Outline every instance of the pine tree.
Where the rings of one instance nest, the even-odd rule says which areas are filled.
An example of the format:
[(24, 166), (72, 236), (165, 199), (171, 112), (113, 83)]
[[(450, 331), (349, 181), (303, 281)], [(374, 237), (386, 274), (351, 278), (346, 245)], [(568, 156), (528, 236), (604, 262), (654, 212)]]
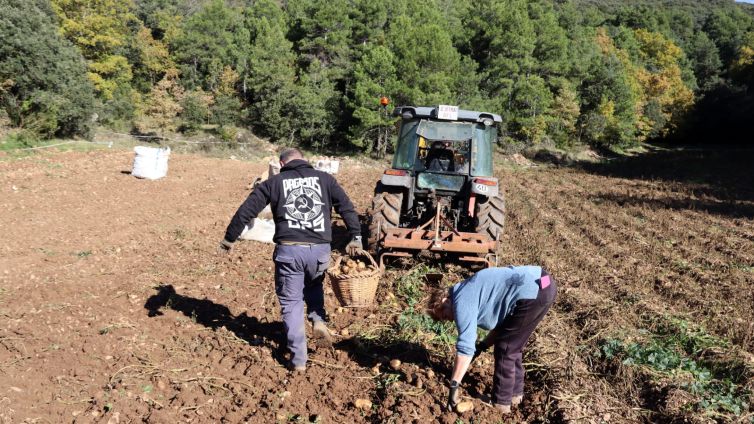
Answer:
[(360, 61), (355, 65), (353, 99), (351, 105), (354, 111), (353, 116), (356, 121), (351, 127), (352, 139), (367, 152), (373, 152), (378, 156), (384, 155), (388, 146), (389, 131), (392, 121), (388, 114), (388, 109), (380, 105), (380, 98), (384, 96), (389, 98), (393, 97), (396, 84), (396, 69), (394, 64), (395, 58), (391, 51), (384, 46), (367, 45)]
[(261, 133), (276, 140), (285, 140), (293, 136), (293, 115), (297, 99), (295, 95), (295, 83), (296, 79), (295, 58), (292, 43), (286, 39), (285, 33), (286, 29), (284, 15), (281, 9), (271, 1), (260, 1), (247, 11), (247, 23), (253, 38), (252, 44), (248, 54), (250, 71), (247, 77), (249, 112), (252, 125)]
[(214, 0), (199, 11), (188, 18), (180, 34), (171, 45), (172, 52), (176, 62), (179, 66), (182, 83), (187, 87), (192, 88), (201, 87), (209, 91), (215, 91), (220, 83), (220, 76), (226, 66), (230, 66), (240, 74), (247, 73), (246, 54), (250, 47), (250, 35), (248, 30), (244, 25), (240, 11), (226, 6), (222, 0)]

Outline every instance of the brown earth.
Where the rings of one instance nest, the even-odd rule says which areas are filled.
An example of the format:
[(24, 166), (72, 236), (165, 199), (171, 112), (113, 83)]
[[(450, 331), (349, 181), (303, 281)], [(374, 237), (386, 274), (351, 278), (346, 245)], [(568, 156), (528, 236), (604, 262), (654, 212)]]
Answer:
[[(504, 420), (484, 401), (491, 386), (491, 355), (485, 353), (465, 381), (464, 391), (476, 403), (473, 411), (460, 415), (443, 411), (450, 354), (418, 343), (384, 343), (366, 336), (391, 327), (404, 307), (389, 298), (395, 279), (408, 269), (397, 266), (383, 280), (379, 295), (380, 306), (370, 310), (339, 309), (330, 289), (327, 302), (338, 341), (333, 349), (315, 349), (308, 372), (298, 376), (285, 371), (284, 339), (272, 282), (271, 245), (241, 242), (228, 259), (214, 253), (228, 220), (248, 192), (247, 186), (267, 165), (195, 155), (172, 155), (168, 178), (155, 182), (130, 177), (131, 151), (43, 153), (0, 161), (0, 217), (3, 239), (0, 258), (0, 422), (228, 422), (458, 422), (662, 422), (751, 420), (751, 409), (732, 415), (695, 412), (686, 391), (677, 391), (644, 369), (616, 364), (593, 354), (600, 342), (619, 334), (631, 338), (671, 316), (699, 324), (728, 344), (702, 353), (709, 364), (736, 364), (740, 385), (753, 391), (754, 344), (754, 201), (751, 172), (726, 165), (720, 179), (699, 181), (681, 173), (664, 175), (623, 173), (630, 163), (567, 169), (545, 166), (523, 170), (499, 170), (508, 208), (501, 263), (543, 263), (560, 282), (558, 302), (534, 335), (526, 356), (527, 394), (521, 410)], [(380, 166), (348, 160), (339, 178), (360, 210), (365, 213)], [(356, 399), (370, 399), (373, 408), (356, 409)], [(397, 358), (404, 362), (398, 370), (389, 369), (388, 360)], [(446, 282), (453, 280), (458, 268), (446, 268)]]

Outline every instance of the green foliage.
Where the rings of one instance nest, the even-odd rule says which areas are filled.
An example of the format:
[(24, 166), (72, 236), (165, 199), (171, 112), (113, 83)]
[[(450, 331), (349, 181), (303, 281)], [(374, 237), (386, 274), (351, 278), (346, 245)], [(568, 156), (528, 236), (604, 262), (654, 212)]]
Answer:
[(172, 44), (171, 49), (176, 62), (179, 66), (181, 79), (184, 85), (190, 88), (202, 87), (206, 90), (214, 92), (219, 88), (224, 67), (228, 66), (244, 74), (246, 61), (245, 54), (249, 49), (250, 35), (248, 30), (244, 25), (242, 17), (238, 10), (228, 7), (223, 0), (214, 0), (188, 18), (180, 33)]
[(112, 99), (114, 91), (129, 86), (132, 78), (132, 65), (123, 54), (122, 48), (131, 43), (132, 37), (129, 24), (135, 21), (135, 16), (131, 13), (132, 1), (127, 0), (51, 0), (52, 7), (60, 19), (61, 32), (78, 47), (88, 62), (89, 71), (87, 75), (94, 85), (100, 97), (106, 101)]
[(696, 396), (696, 404), (690, 406), (698, 410), (716, 414), (729, 414), (740, 416), (748, 411), (753, 396), (742, 386), (741, 376), (727, 364), (716, 363), (704, 359), (704, 352), (710, 349), (728, 346), (728, 342), (707, 334), (703, 328), (695, 326), (683, 320), (672, 318), (660, 323), (654, 335), (650, 333), (647, 341), (627, 342), (614, 338), (606, 339), (600, 347), (598, 355), (606, 359), (619, 359), (623, 365), (649, 367), (656, 378), (670, 379), (674, 385)]
[(14, 125), (27, 129), (44, 138), (56, 136), (88, 135), (93, 111), (93, 90), (85, 75), (86, 69), (81, 55), (70, 43), (61, 38), (56, 29), (52, 12), (44, 3), (15, 0), (7, 0), (0, 4), (0, 48), (0, 106), (4, 109)]
[(411, 309), (404, 312), (399, 316), (396, 331), (396, 337), (404, 341), (422, 343), (440, 349), (447, 351), (455, 342), (457, 336), (455, 327), (452, 322), (443, 322), (435, 321), (426, 314)]
[(42, 143), (37, 135), (30, 131), (26, 130), (22, 130), (10, 134), (0, 141), (0, 151), (10, 151), (14, 150), (34, 147)]
[[(361, 150), (383, 155), (393, 139), (394, 121), (378, 103), (383, 95), (394, 105), (456, 104), (467, 109), (490, 111), (502, 115), (501, 139), (524, 144), (552, 143), (563, 148), (581, 142), (619, 149), (649, 140), (726, 134), (715, 139), (749, 141), (754, 79), (754, 16), (733, 2), (578, 0), (553, 2), (546, 0), (432, 0), (411, 4), (396, 1), (340, 0), (275, 1), (195, 0), (4, 0), (1, 20), (4, 44), (0, 48), (0, 100), (14, 124), (49, 136), (86, 132), (92, 111), (92, 85), (96, 96), (98, 122), (123, 131), (157, 116), (166, 130), (196, 131), (201, 122), (233, 126), (250, 125), (255, 132), (283, 144), (298, 144), (318, 150)], [(173, 96), (161, 118), (157, 108), (166, 77), (189, 93), (201, 89), (211, 102)], [(18, 17), (18, 9), (28, 10), (28, 16)], [(60, 33), (79, 50), (61, 40)]]
[(250, 72), (245, 81), (249, 103), (249, 117), (252, 124), (260, 133), (276, 140), (284, 140), (292, 136), (294, 127), (293, 116), (295, 110), (296, 90), (295, 83), (296, 77), (294, 64), (296, 59), (291, 42), (286, 39), (285, 16), (277, 4), (271, 1), (258, 1), (247, 12), (248, 16), (246, 22), (250, 29), (253, 39), (249, 53)]
[(180, 130), (188, 134), (194, 133), (204, 124), (208, 123), (210, 115), (210, 106), (214, 101), (214, 97), (207, 95), (203, 90), (196, 90), (187, 93), (180, 104), (182, 110), (180, 114), (181, 122)]
[(427, 292), (424, 275), (437, 271), (425, 265), (420, 265), (401, 275), (395, 284), (395, 293), (398, 299), (406, 304), (407, 308), (399, 315), (397, 322), (396, 335), (400, 340), (424, 344), (441, 349), (446, 349), (455, 342), (455, 327), (453, 322), (440, 322), (434, 320), (423, 311), (423, 301)]
[(419, 303), (420, 303), (425, 293), (424, 275), (436, 271), (426, 265), (422, 264), (415, 267), (408, 272), (401, 275), (395, 283), (395, 293), (398, 298), (406, 303), (409, 307), (413, 307)]
[(351, 128), (351, 133), (354, 141), (363, 147), (365, 151), (377, 151), (384, 154), (384, 151), (387, 147), (389, 134), (386, 130), (392, 126), (393, 119), (389, 115), (389, 111), (380, 106), (379, 99), (383, 96), (393, 98), (397, 90), (395, 60), (393, 53), (385, 46), (369, 44), (364, 47), (361, 58), (355, 67), (353, 92), (351, 105), (355, 121)]
[(240, 121), (243, 114), (241, 102), (238, 98), (232, 95), (220, 95), (215, 98), (215, 102), (210, 109), (210, 122), (222, 126), (231, 126)]

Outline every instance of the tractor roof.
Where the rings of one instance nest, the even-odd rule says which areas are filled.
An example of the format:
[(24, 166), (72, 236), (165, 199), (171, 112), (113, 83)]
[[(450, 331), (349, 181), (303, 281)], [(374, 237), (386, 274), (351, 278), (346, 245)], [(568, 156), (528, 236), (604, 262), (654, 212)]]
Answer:
[[(438, 119), (438, 106), (397, 106), (393, 112), (393, 116), (402, 116), (405, 112), (409, 112), (415, 118), (423, 118)], [(480, 122), (484, 119), (491, 119), (496, 123), (502, 122), (501, 116), (493, 113), (473, 111), (458, 109), (458, 121)]]

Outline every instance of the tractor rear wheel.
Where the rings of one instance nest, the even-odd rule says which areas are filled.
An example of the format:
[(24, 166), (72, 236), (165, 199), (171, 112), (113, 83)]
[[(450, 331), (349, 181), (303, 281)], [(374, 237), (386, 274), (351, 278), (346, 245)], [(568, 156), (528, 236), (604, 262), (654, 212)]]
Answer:
[(377, 187), (372, 201), (371, 216), (369, 228), (368, 248), (375, 253), (378, 249), (380, 241), (384, 235), (387, 228), (392, 228), (399, 227), (403, 197), (403, 193), (387, 190), (387, 187), (380, 183)]
[(477, 221), (476, 232), (487, 235), (497, 242), (502, 238), (505, 215), (505, 203), (502, 194), (488, 198), (486, 202), (478, 204), (477, 211)]

